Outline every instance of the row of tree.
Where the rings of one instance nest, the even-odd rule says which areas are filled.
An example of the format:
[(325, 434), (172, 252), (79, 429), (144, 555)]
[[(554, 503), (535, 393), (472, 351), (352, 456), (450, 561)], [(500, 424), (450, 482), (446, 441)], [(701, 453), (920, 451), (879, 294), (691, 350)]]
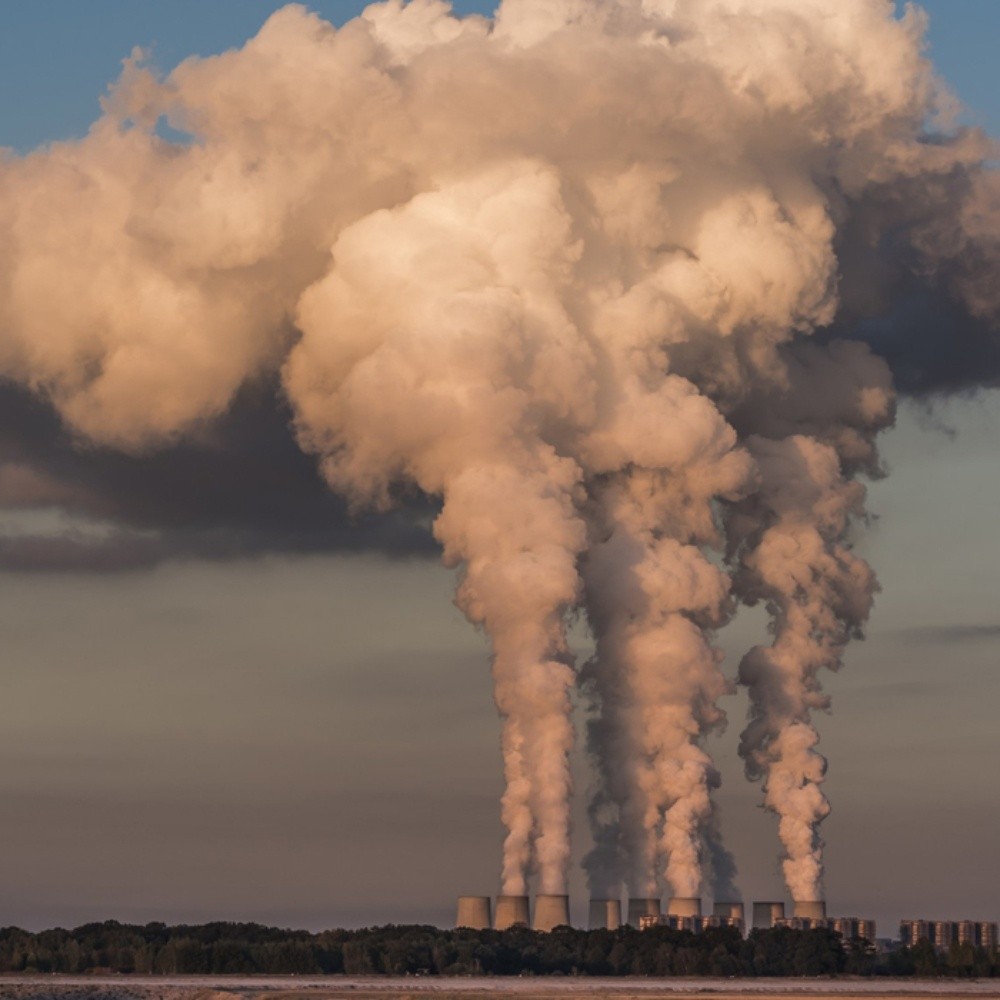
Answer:
[(158, 922), (136, 927), (112, 921), (33, 933), (17, 928), (0, 929), (0, 972), (193, 974), (506, 975), (675, 976), (835, 976), (840, 974), (910, 976), (1000, 976), (1000, 956), (967, 946), (956, 946), (947, 954), (938, 954), (928, 942), (879, 955), (870, 941), (845, 941), (832, 930), (755, 929), (746, 940), (732, 928), (711, 929), (699, 934), (665, 928), (580, 931), (565, 926), (545, 935), (520, 927), (505, 931), (442, 930), (431, 926), (394, 926), (309, 933), (242, 923), (168, 926)]

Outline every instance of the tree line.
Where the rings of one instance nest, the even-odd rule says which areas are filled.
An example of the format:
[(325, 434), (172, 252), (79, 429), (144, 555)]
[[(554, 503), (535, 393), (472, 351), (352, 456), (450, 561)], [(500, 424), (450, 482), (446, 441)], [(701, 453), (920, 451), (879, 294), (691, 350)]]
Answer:
[(19, 973), (228, 974), (512, 976), (519, 975), (654, 976), (922, 976), (1000, 977), (1000, 956), (963, 944), (941, 955), (927, 942), (879, 955), (871, 941), (845, 941), (832, 930), (756, 929), (745, 939), (733, 928), (712, 928), (698, 934), (666, 928), (580, 931), (565, 926), (543, 934), (519, 926), (506, 931), (443, 930), (432, 926), (390, 926), (314, 933), (243, 923), (218, 922), (195, 926), (152, 923), (141, 926), (110, 921), (35, 933), (12, 927), (0, 929), (0, 972)]

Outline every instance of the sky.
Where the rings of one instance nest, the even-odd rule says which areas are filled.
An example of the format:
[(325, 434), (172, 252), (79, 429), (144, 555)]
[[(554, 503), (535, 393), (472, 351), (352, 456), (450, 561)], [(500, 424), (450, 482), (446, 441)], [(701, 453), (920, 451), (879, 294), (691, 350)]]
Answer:
[[(497, 803), (503, 785), (485, 642), (452, 604), (453, 575), (416, 543), (406, 559), (369, 553), (274, 555), (231, 561), (213, 561), (196, 545), (187, 559), (119, 573), (0, 571), (0, 654), (6, 694), (0, 705), (0, 922), (35, 928), (101, 919), (187, 921), (242, 919), (314, 928), (414, 921), (448, 924), (458, 893), (495, 893), (501, 834)], [(833, 811), (824, 826), (830, 911), (876, 917), (884, 936), (902, 916), (1000, 919), (1000, 869), (992, 862), (1000, 832), (1000, 616), (1000, 541), (995, 522), (1000, 394), (994, 392), (904, 406), (880, 445), (891, 475), (869, 487), (873, 521), (856, 542), (883, 584), (865, 641), (851, 646), (843, 672), (826, 680), (834, 711), (819, 721)], [(23, 153), (44, 142), (84, 135), (122, 61), (137, 44), (165, 71), (191, 53), (209, 54), (243, 43), (278, 4), (261, 0), (156, 3), (151, 0), (39, 0), (0, 9), (0, 144)], [(962, 117), (1000, 134), (1000, 89), (992, 51), (1000, 20), (995, 0), (929, 1), (931, 56), (966, 106)], [(783, 896), (773, 819), (759, 807), (759, 787), (746, 783), (735, 748), (746, 699), (742, 692), (723, 701), (732, 723), (710, 746), (721, 767), (724, 828), (746, 900)], [(729, 672), (765, 629), (760, 614), (744, 610), (722, 635)], [(361, 10), (356, 3), (314, 3), (313, 8), (338, 24)], [(574, 854), (577, 861), (587, 848), (582, 794), (577, 796)], [(586, 889), (576, 863), (571, 886), (576, 920), (585, 916)], [(586, 788), (587, 766), (576, 754), (577, 788)], [(575, 645), (585, 657), (589, 639), (578, 626)], [(488, 12), (488, 5), (462, 4), (456, 10)]]

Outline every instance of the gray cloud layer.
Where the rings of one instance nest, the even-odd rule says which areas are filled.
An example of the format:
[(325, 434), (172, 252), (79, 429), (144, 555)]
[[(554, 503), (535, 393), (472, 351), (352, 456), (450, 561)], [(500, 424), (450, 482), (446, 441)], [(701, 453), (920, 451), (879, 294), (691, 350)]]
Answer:
[[(150, 567), (170, 558), (236, 559), (264, 554), (374, 551), (402, 557), (434, 554), (429, 528), (435, 505), (414, 496), (392, 514), (349, 514), (346, 503), (323, 485), (313, 461), (296, 446), (279, 390), (271, 383), (242, 391), (224, 416), (190, 440), (139, 456), (80, 442), (63, 426), (53, 408), (10, 383), (0, 384), (0, 505), (9, 511), (60, 510), (84, 522), (43, 532), (21, 531), (0, 537), (0, 567), (17, 571), (124, 571)], [(86, 522), (98, 522), (101, 530), (85, 530)]]

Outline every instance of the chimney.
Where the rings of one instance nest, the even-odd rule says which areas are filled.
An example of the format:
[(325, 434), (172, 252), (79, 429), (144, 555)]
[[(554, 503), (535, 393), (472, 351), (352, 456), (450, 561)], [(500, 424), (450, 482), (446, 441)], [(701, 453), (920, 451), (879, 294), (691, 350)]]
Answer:
[(557, 926), (570, 924), (568, 895), (538, 894), (535, 901), (535, 913), (533, 929), (537, 931), (550, 932)]
[(784, 918), (785, 912), (784, 902), (769, 901), (753, 902), (753, 928), (770, 928), (774, 926), (776, 921)]
[(668, 902), (667, 914), (672, 916), (692, 918), (701, 916), (701, 902), (700, 898), (694, 897), (671, 897)]
[(649, 916), (658, 917), (660, 914), (660, 900), (657, 898), (636, 898), (630, 897), (628, 901), (628, 924), (633, 927), (639, 927), (639, 918), (643, 916)]
[(491, 914), (491, 900), (489, 896), (459, 896), (458, 901), (456, 923), (456, 928), (467, 928), (477, 930), (483, 930), (490, 929), (492, 925)]
[(619, 899), (592, 899), (590, 901), (588, 926), (590, 930), (600, 929), (617, 930), (621, 924), (621, 904)]
[(530, 922), (529, 913), (529, 900), (527, 895), (499, 895), (496, 902), (495, 929), (500, 930), (505, 930), (517, 925), (529, 926)]

